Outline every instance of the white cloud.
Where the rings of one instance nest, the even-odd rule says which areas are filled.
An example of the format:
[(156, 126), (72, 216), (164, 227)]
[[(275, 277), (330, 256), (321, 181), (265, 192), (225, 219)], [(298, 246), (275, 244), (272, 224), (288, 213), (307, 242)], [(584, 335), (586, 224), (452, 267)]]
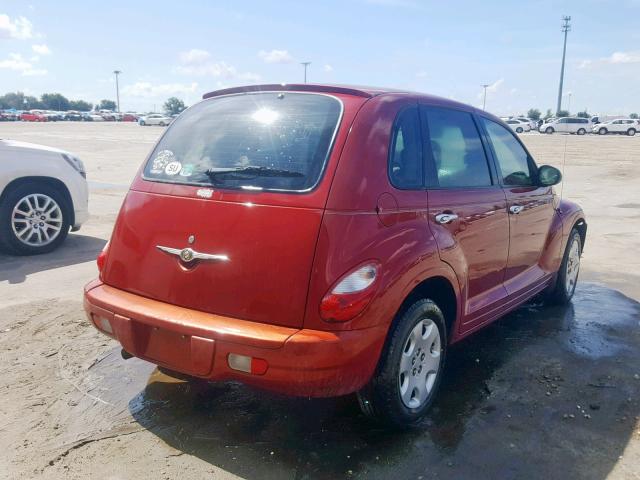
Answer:
[(122, 90), (123, 95), (142, 98), (149, 98), (164, 97), (176, 95), (184, 95), (196, 92), (198, 84), (194, 82), (190, 84), (173, 83), (161, 84), (153, 84), (149, 82), (136, 82), (136, 83), (124, 86)]
[(47, 55), (51, 54), (51, 52), (49, 48), (46, 44), (34, 44), (33, 46), (32, 44), (32, 49), (36, 54), (41, 55)]
[(185, 52), (180, 53), (180, 59), (183, 64), (190, 65), (197, 65), (202, 64), (206, 62), (211, 58), (211, 54), (207, 51), (200, 49), (192, 49)]
[(487, 87), (487, 91), (490, 92), (495, 93), (500, 87), (504, 82), (504, 79), (502, 78), (496, 81), (492, 84)]
[(47, 70), (34, 68), (33, 64), (26, 60), (19, 53), (10, 53), (7, 59), (3, 60), (0, 60), (0, 69), (8, 69), (19, 73), (24, 76), (39, 76), (47, 74)]
[(640, 63), (640, 51), (631, 51), (629, 52), (614, 52), (611, 56), (606, 59), (609, 63), (617, 64), (636, 63)]
[(272, 49), (274, 50), (268, 51), (261, 50), (258, 54), (260, 58), (262, 58), (265, 63), (292, 63), (294, 60), (290, 53), (286, 50)]
[(325, 72), (332, 72), (334, 70), (331, 64), (325, 64), (323, 68)]
[(21, 16), (13, 20), (7, 14), (0, 14), (0, 38), (9, 39), (29, 39), (33, 37), (33, 27), (31, 22), (25, 17)]
[(206, 76), (227, 79), (233, 79), (235, 78), (251, 82), (255, 82), (260, 79), (260, 75), (249, 72), (239, 72), (236, 67), (223, 61), (213, 61), (212, 56), (208, 51), (200, 49), (193, 49), (180, 53), (180, 64), (173, 68), (173, 72), (184, 75), (197, 76)]

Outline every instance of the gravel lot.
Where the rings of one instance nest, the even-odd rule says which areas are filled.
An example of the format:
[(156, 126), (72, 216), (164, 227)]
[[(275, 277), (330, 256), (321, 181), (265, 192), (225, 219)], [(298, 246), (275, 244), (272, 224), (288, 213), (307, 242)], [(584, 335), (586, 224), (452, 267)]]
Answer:
[(16, 258), (0, 255), (0, 376), (0, 478), (204, 478), (389, 478), (537, 478), (640, 479), (640, 259), (640, 137), (524, 134), (523, 138), (539, 164), (546, 163), (561, 167), (566, 153), (564, 196), (583, 204), (589, 227), (579, 286), (572, 306), (558, 309), (532, 302), (451, 350), (442, 394), (424, 430), (405, 433), (386, 432), (363, 419), (352, 396), (326, 400), (292, 399), (259, 392), (234, 383), (193, 385), (167, 377), (142, 360), (121, 360), (117, 343), (97, 333), (84, 318), (81, 297), (82, 285), (97, 275), (94, 259), (108, 238), (126, 188), (163, 128), (117, 123), (1, 123), (0, 136), (68, 149), (85, 161), (90, 182), (90, 221), (57, 251), (40, 257)]

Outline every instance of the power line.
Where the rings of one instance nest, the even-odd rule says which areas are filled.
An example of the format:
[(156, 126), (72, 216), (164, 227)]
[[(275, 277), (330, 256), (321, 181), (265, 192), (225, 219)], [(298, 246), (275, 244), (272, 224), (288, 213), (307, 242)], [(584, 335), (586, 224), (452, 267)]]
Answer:
[(571, 18), (570, 16), (562, 16), (563, 23), (561, 29), (564, 34), (564, 39), (562, 60), (560, 76), (559, 88), (556, 115), (561, 111), (563, 83), (564, 77), (565, 61), (566, 53), (567, 35), (571, 28), (570, 22)]

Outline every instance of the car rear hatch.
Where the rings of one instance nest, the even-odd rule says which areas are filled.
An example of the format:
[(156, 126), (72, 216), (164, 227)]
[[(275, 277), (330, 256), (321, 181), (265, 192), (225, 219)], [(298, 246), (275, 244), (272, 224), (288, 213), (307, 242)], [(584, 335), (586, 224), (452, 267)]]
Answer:
[(106, 284), (156, 300), (196, 310), (248, 320), (292, 327), (302, 327), (313, 256), (332, 175), (350, 122), (364, 99), (351, 96), (290, 92), (252, 92), (211, 98), (199, 103), (180, 115), (157, 144), (125, 199), (112, 236), (102, 278)]

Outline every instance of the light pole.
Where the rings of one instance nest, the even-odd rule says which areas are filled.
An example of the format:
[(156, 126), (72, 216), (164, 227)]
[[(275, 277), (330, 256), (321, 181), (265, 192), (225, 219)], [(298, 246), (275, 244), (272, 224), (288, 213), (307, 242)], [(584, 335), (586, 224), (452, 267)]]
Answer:
[(311, 62), (307, 61), (305, 62), (301, 62), (301, 66), (302, 64), (304, 68), (304, 83), (307, 83), (307, 69)]
[(565, 16), (561, 19), (563, 20), (562, 31), (564, 34), (564, 40), (562, 60), (561, 67), (559, 87), (558, 97), (557, 104), (557, 112), (561, 111), (561, 107), (563, 84), (565, 64), (566, 49), (567, 39), (567, 35), (571, 28), (570, 22), (571, 18), (570, 16)]
[(119, 84), (118, 77), (122, 72), (118, 70), (114, 70), (113, 73), (115, 74), (116, 86), (117, 106), (117, 112), (120, 112), (119, 90)]
[(568, 105), (567, 110), (569, 113), (570, 115), (570, 108), (571, 102), (572, 92), (568, 92), (567, 94), (568, 98)]
[(483, 101), (483, 110), (485, 110), (486, 104), (486, 100), (487, 88), (491, 85), (489, 84), (484, 84), (480, 86), (482, 86), (484, 90)]

